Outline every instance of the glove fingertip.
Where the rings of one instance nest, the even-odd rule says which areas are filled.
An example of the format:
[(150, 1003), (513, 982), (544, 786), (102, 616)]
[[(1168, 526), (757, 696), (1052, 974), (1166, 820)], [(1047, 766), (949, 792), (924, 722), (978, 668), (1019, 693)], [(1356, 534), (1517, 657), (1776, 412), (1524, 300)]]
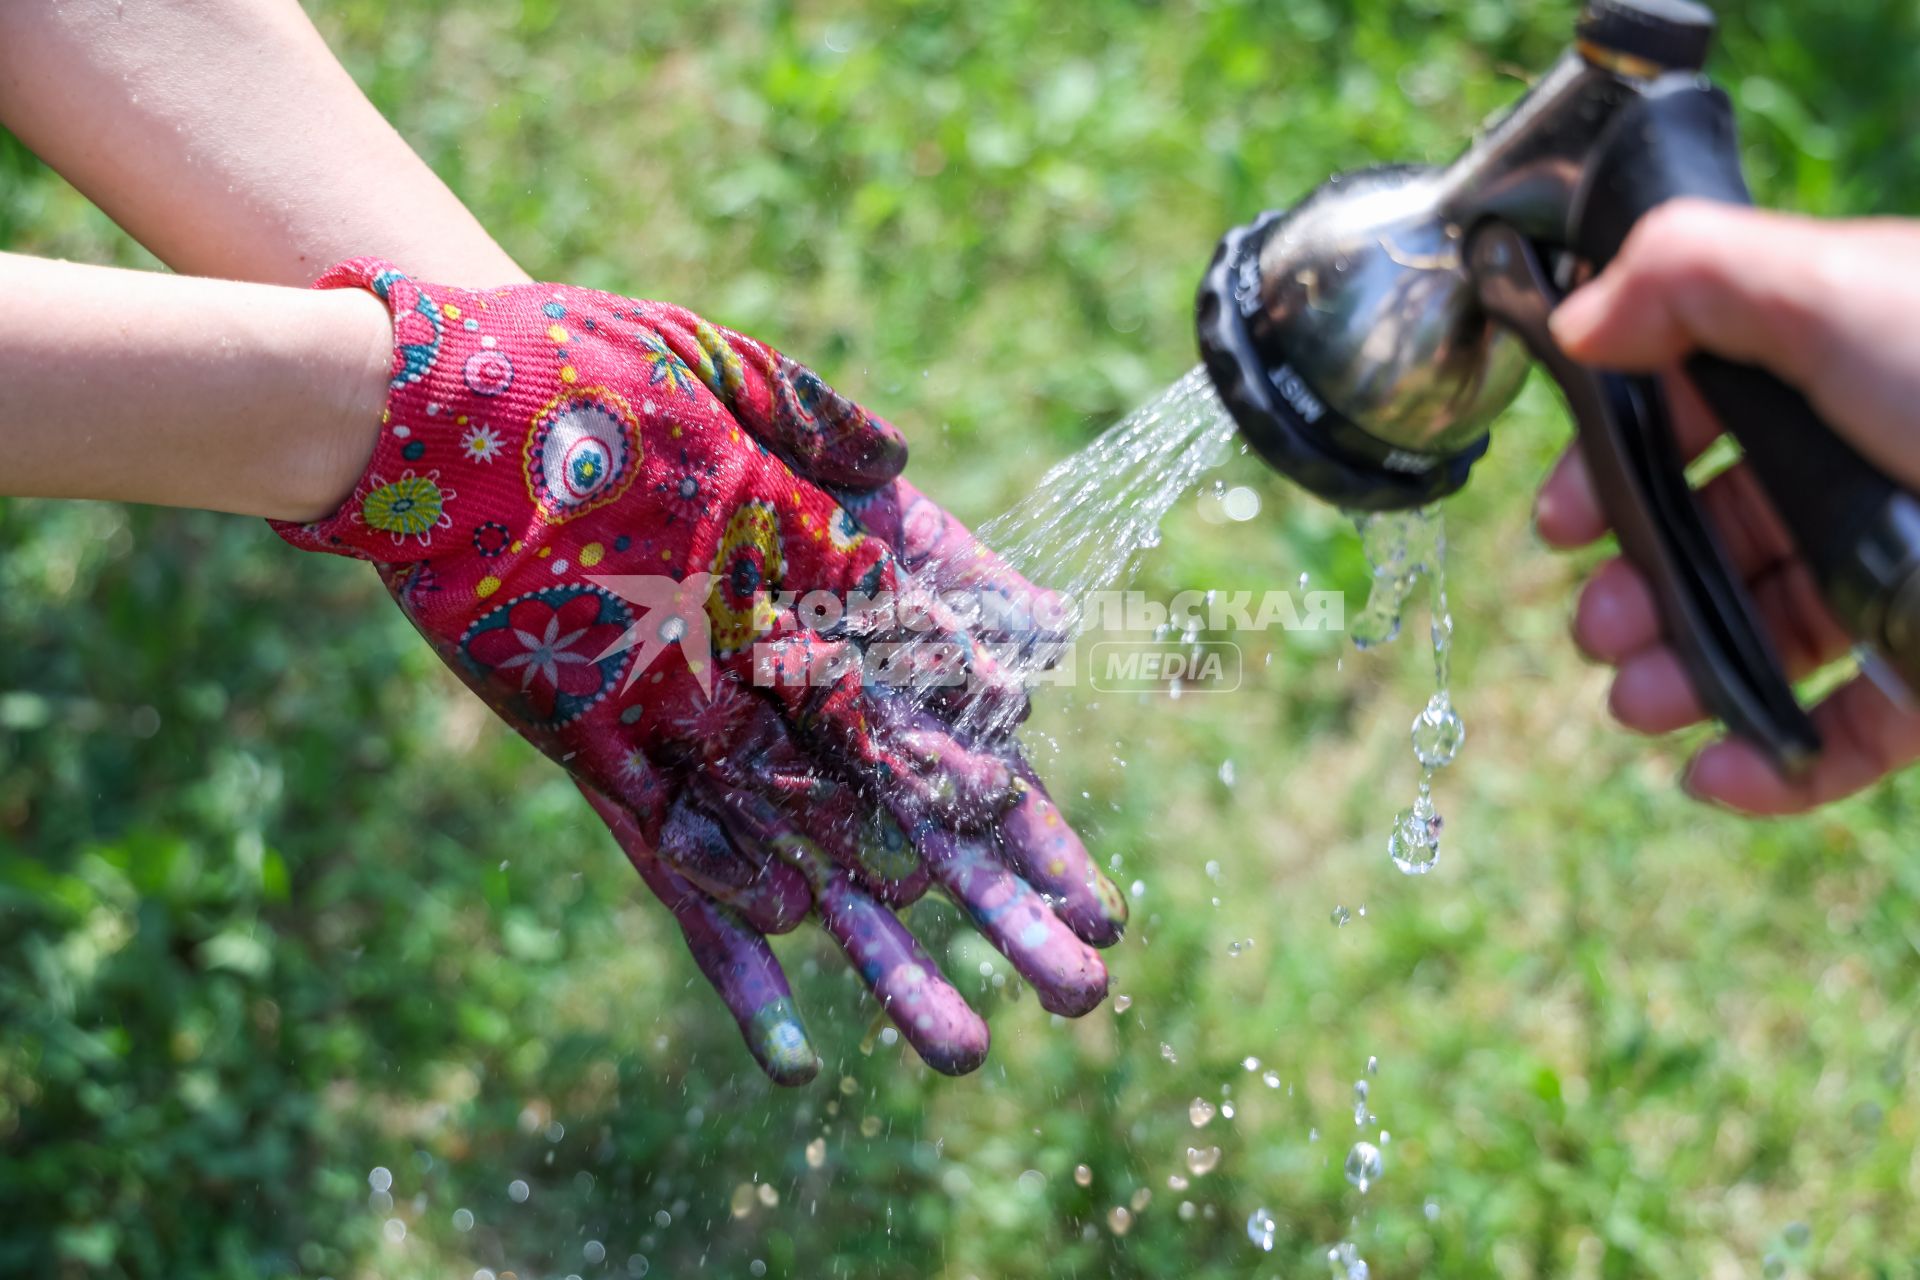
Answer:
[(804, 1085), (817, 1077), (821, 1063), (792, 999), (781, 997), (762, 1007), (740, 1025), (749, 1051), (767, 1076), (776, 1084), (787, 1087)]

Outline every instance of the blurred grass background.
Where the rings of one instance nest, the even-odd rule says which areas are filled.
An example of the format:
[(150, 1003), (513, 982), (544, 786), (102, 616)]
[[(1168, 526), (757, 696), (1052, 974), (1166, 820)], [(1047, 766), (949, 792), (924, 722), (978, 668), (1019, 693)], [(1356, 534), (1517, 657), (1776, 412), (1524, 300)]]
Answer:
[[(1801, 822), (1755, 825), (1701, 810), (1672, 786), (1688, 742), (1634, 742), (1606, 723), (1603, 680), (1563, 640), (1574, 563), (1547, 556), (1527, 530), (1530, 490), (1567, 433), (1556, 401), (1536, 380), (1449, 520), (1466, 752), (1438, 789), (1447, 825), (1442, 869), (1408, 881), (1384, 857), (1385, 827), (1415, 784), (1405, 728), (1431, 687), (1420, 644), (1358, 656), (1339, 641), (1287, 635), (1234, 698), (1051, 697), (1035, 729), (1056, 793), (1138, 898), (1114, 983), (1133, 1003), (1064, 1026), (976, 974), (992, 954), (938, 909), (916, 917), (993, 1018), (994, 1058), (970, 1080), (933, 1077), (896, 1046), (861, 1047), (872, 1011), (824, 939), (781, 941), (829, 1067), (810, 1089), (778, 1094), (760, 1080), (675, 935), (560, 776), (458, 690), (357, 565), (289, 554), (257, 522), (98, 505), (0, 502), (0, 1273), (42, 1276), (422, 1276), (1275, 1277), (1326, 1275), (1326, 1247), (1351, 1238), (1380, 1277), (1920, 1276), (1915, 1042), (1920, 913), (1914, 778)], [(672, 299), (779, 343), (908, 428), (919, 481), (975, 522), (1193, 363), (1189, 294), (1219, 231), (1345, 167), (1445, 157), (1563, 46), (1574, 7), (1563, 0), (783, 4), (325, 0), (314, 15), (373, 98), (533, 274)], [(1920, 192), (1919, 24), (1910, 2), (1729, 2), (1718, 72), (1741, 108), (1751, 176), (1766, 202), (1823, 213), (1911, 211)], [(1259, 491), (1261, 519), (1222, 527), (1185, 501), (1140, 576), (1145, 589), (1340, 585), (1357, 608), (1363, 568), (1342, 520), (1240, 459), (1221, 478)], [(0, 139), (0, 246), (135, 265), (151, 262), (10, 139)], [(1364, 1198), (1342, 1180), (1354, 1082), (1369, 1056), (1386, 1174)], [(1197, 1133), (1187, 1115), (1195, 1096), (1235, 1105)], [(1245, 1235), (1257, 1207), (1277, 1220), (1271, 1255)], [(1218, 1145), (1218, 1169), (1192, 1177), (1183, 1152)]]

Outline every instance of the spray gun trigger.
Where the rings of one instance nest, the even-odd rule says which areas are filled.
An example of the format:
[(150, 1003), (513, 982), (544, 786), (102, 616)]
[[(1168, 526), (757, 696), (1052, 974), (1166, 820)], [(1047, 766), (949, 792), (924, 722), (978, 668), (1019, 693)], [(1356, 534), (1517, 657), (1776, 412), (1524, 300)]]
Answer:
[(1656, 380), (1598, 372), (1570, 359), (1553, 338), (1547, 322), (1562, 293), (1550, 282), (1533, 246), (1511, 226), (1491, 221), (1477, 230), (1469, 244), (1468, 263), (1481, 303), (1496, 320), (1513, 330), (1560, 386), (1574, 418), (1582, 457), (1624, 554), (1646, 578), (1658, 604), (1666, 637), (1677, 651), (1703, 704), (1734, 732), (1756, 744), (1788, 775), (1802, 773), (1819, 753), (1818, 731), (1796, 699), (1750, 598), (1698, 504), (1681, 467), (1662, 388)]

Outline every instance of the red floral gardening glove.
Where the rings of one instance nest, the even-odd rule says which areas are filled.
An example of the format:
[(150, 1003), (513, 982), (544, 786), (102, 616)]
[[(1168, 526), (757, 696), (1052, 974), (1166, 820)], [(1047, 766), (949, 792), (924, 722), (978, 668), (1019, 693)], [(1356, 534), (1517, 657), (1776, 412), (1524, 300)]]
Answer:
[[(1005, 735), (959, 726), (1006, 723), (1025, 696), (932, 592), (958, 587), (1033, 592), (946, 514), (896, 477), (906, 455), (900, 435), (773, 350), (671, 306), (553, 284), (476, 291), (417, 283), (378, 261), (354, 260), (329, 270), (316, 287), (364, 287), (386, 301), (396, 325), (393, 386), (374, 455), (350, 501), (324, 522), (275, 527), (293, 545), (372, 560), (402, 608), (445, 661), (506, 721), (568, 770), (650, 887), (670, 909), (764, 1070), (782, 1084), (809, 1080), (819, 1064), (765, 937), (812, 915), (834, 937), (910, 1044), (937, 1070), (964, 1073), (984, 1060), (988, 1030), (889, 909), (936, 885), (961, 906), (1055, 1012), (1079, 1016), (1103, 998), (1107, 973), (1092, 949), (1118, 939), (1126, 911)], [(882, 687), (864, 659), (891, 644), (959, 681), (935, 694)]]

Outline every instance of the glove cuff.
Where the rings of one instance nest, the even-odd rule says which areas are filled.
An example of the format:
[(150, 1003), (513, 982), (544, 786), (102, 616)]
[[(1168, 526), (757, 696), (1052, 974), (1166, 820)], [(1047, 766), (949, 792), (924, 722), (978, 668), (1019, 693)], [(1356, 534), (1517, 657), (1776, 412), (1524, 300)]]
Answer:
[[(349, 498), (331, 515), (310, 523), (268, 521), (277, 534), (296, 547), (390, 564), (424, 561), (456, 546), (448, 507), (459, 495), (448, 485), (454, 460), (489, 460), (506, 452), (506, 418), (521, 416), (508, 393), (515, 378), (512, 361), (491, 336), (479, 336), (476, 313), (485, 311), (489, 294), (418, 283), (384, 260), (364, 256), (330, 267), (312, 286), (318, 289), (360, 288), (385, 303), (393, 320), (393, 359), (388, 398), (373, 455)], [(503, 419), (500, 424), (480, 420), (473, 410), (483, 404)], [(466, 505), (488, 504), (489, 494), (467, 494)], [(472, 487), (471, 474), (460, 477), (461, 488)], [(509, 483), (510, 469), (501, 468), (500, 483)]]

